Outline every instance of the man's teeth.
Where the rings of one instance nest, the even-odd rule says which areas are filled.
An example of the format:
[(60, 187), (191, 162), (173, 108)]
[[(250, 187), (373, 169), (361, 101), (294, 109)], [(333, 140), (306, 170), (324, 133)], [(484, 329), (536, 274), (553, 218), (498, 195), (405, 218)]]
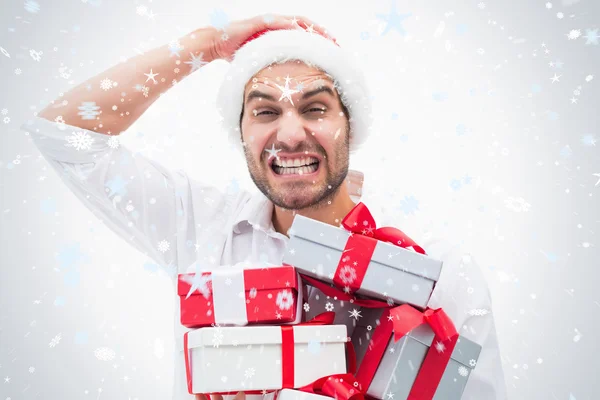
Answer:
[(279, 175), (283, 175), (296, 174), (300, 175), (314, 173), (317, 169), (319, 164), (315, 164), (308, 166), (296, 167), (292, 167), (286, 168), (275, 166), (273, 168), (275, 173)]
[(273, 165), (286, 168), (295, 167), (306, 166), (317, 163), (318, 159), (311, 157), (302, 157), (304, 158), (288, 159), (278, 159), (274, 160)]

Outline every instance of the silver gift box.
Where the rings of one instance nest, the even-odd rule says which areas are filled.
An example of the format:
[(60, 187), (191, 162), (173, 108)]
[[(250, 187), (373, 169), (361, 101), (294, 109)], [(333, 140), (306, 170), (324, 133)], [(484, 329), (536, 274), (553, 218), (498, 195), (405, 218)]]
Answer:
[[(367, 394), (378, 399), (406, 400), (419, 371), (420, 367), (434, 339), (434, 333), (428, 325), (424, 324), (414, 329), (395, 343), (392, 334), (389, 343), (375, 375), (367, 390)], [(470, 340), (460, 336), (432, 400), (460, 400), (471, 372), (475, 368), (481, 349), (480, 345)], [(362, 308), (363, 317), (354, 331), (351, 339), (356, 351), (357, 363), (359, 368), (368, 348), (370, 340), (379, 322), (383, 309), (368, 309)]]
[[(420, 308), (425, 308), (441, 272), (442, 261), (418, 253), (383, 241), (377, 241), (376, 246), (358, 294), (400, 304), (407, 303)], [(352, 256), (352, 250), (343, 252), (350, 235), (350, 231), (296, 214), (289, 232), (290, 238), (283, 260), (284, 263), (295, 266), (300, 273), (327, 282), (331, 283), (343, 253)]]

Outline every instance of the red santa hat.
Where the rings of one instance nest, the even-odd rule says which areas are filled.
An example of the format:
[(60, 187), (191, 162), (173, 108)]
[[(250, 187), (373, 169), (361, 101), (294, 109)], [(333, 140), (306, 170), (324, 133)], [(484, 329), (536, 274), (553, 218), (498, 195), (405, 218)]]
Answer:
[(235, 147), (243, 152), (240, 130), (240, 115), (242, 111), (245, 87), (252, 77), (269, 65), (295, 60), (300, 60), (323, 71), (330, 76), (343, 104), (348, 109), (350, 128), (350, 149), (353, 153), (364, 143), (368, 136), (372, 122), (370, 98), (363, 73), (356, 65), (355, 60), (333, 39), (327, 38), (316, 32), (309, 32), (302, 29), (266, 30), (258, 32), (247, 39), (236, 52), (217, 96), (217, 106), (221, 114), (223, 125)]

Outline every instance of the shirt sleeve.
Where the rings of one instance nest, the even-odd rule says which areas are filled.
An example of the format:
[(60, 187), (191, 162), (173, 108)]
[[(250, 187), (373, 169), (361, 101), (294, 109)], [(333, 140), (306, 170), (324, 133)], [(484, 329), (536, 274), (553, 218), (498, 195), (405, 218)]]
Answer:
[(444, 262), (440, 278), (435, 287), (429, 302), (428, 307), (435, 309), (442, 308), (454, 323), (459, 334), (482, 346), (480, 356), (467, 382), (462, 399), (467, 400), (487, 399), (492, 400), (506, 400), (507, 396), (500, 352), (493, 315), (491, 298), (487, 284), (480, 268), (470, 254), (464, 252), (457, 246), (453, 246), (442, 240), (433, 240), (423, 244), (427, 254)]
[(161, 266), (172, 276), (179, 261), (177, 247), (184, 241), (194, 240), (190, 185), (187, 175), (182, 171), (170, 171), (158, 163), (128, 149), (119, 143), (117, 136), (106, 135), (37, 117), (20, 127), (29, 133), (34, 143), (43, 156), (78, 199), (113, 231)]

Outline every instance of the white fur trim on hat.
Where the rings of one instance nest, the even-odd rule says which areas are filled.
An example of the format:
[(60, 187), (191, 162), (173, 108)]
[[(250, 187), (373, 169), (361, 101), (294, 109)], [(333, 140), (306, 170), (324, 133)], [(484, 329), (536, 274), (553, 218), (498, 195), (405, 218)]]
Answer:
[(274, 30), (265, 33), (242, 46), (236, 53), (218, 93), (217, 106), (222, 115), (224, 128), (226, 129), (233, 144), (243, 152), (240, 131), (240, 116), (243, 104), (245, 86), (253, 76), (266, 67), (274, 63), (281, 63), (292, 60), (300, 60), (320, 69), (332, 77), (342, 102), (348, 110), (350, 126), (350, 150), (354, 153), (367, 138), (371, 124), (371, 109), (370, 100), (363, 73), (356, 66), (349, 54), (330, 40), (319, 35), (301, 30)]

